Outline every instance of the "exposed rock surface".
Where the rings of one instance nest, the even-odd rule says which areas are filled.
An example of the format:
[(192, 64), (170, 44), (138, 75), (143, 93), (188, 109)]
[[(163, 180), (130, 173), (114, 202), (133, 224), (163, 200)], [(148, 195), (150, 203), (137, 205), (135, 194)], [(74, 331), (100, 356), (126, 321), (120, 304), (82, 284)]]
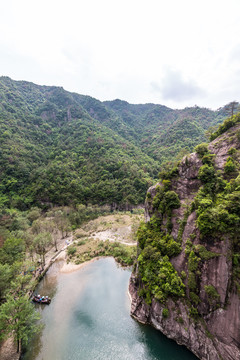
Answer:
[[(200, 303), (196, 306), (202, 321), (194, 321), (189, 315), (189, 310), (186, 300), (174, 301), (169, 298), (165, 306), (153, 299), (151, 305), (147, 305), (142, 298), (138, 296), (138, 290), (140, 286), (137, 270), (131, 277), (129, 288), (132, 298), (131, 315), (142, 323), (149, 323), (169, 337), (173, 339), (178, 343), (187, 346), (201, 360), (240, 360), (240, 298), (231, 282), (232, 270), (232, 259), (228, 256), (231, 251), (231, 242), (226, 234), (220, 242), (210, 238), (203, 240), (196, 225), (196, 212), (192, 212), (187, 219), (182, 238), (182, 252), (170, 260), (179, 274), (183, 271), (188, 275), (187, 258), (185, 252), (186, 242), (190, 235), (195, 234), (192, 241), (194, 245), (203, 245), (207, 250), (219, 255), (209, 259), (201, 265), (201, 274), (197, 277)], [(184, 158), (179, 166), (179, 177), (171, 183), (181, 202), (181, 208), (173, 210), (172, 221), (172, 235), (176, 240), (179, 232), (179, 220), (182, 220), (186, 209), (194, 198), (201, 185), (198, 179), (198, 172), (202, 164), (198, 154), (194, 153)], [(228, 150), (232, 147), (240, 150), (240, 142), (233, 136), (240, 128), (238, 124), (228, 132), (215, 140), (209, 145), (210, 151), (216, 155), (215, 162), (215, 167), (222, 171), (228, 157)], [(218, 305), (209, 303), (205, 289), (209, 285), (214, 286), (220, 296)], [(145, 209), (145, 220), (149, 221), (153, 213), (151, 201), (147, 201)], [(158, 184), (147, 190), (151, 195), (151, 200), (156, 194), (156, 186), (162, 184)], [(168, 318), (161, 315), (164, 307), (170, 309)], [(187, 286), (187, 279), (184, 284)]]

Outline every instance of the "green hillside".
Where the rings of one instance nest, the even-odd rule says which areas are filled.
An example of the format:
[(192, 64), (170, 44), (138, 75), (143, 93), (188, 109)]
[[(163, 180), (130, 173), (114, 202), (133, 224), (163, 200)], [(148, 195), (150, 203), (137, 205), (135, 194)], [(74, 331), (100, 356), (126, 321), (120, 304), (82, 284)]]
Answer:
[(204, 133), (207, 128), (220, 122), (224, 116), (224, 110), (215, 112), (197, 107), (180, 110), (173, 110), (164, 106), (152, 104), (135, 105), (119, 100), (102, 102), (91, 97), (69, 92), (60, 87), (40, 86), (24, 81), (14, 81), (7, 77), (0, 77), (0, 84), (0, 202), (1, 206), (16, 207), (23, 210), (35, 205), (47, 208), (50, 204), (61, 205), (75, 205), (79, 203), (107, 204), (124, 208), (143, 203), (147, 188), (154, 183), (162, 163), (174, 162), (182, 152), (190, 152), (196, 144), (206, 140)]

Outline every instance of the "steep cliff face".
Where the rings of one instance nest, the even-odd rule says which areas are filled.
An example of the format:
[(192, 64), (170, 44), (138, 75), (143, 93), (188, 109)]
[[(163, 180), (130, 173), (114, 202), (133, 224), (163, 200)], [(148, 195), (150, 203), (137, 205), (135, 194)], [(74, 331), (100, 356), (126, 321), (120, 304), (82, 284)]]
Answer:
[[(240, 238), (238, 232), (240, 216), (240, 181), (239, 177), (240, 141), (240, 126), (239, 124), (212, 142), (207, 149), (199, 149), (198, 153), (194, 153), (184, 158), (180, 164), (174, 176), (170, 176), (148, 190), (145, 209), (145, 218), (147, 223), (139, 236), (139, 256), (136, 268), (131, 277), (129, 288), (132, 298), (131, 315), (139, 321), (145, 323), (149, 323), (177, 342), (186, 346), (198, 357), (203, 360), (233, 360), (240, 359), (240, 286), (239, 276), (240, 258), (239, 251)], [(177, 272), (179, 279), (184, 285), (184, 296), (177, 296), (175, 292), (171, 290), (175, 285), (176, 279), (170, 281), (168, 275), (162, 271), (163, 261), (169, 261)], [(169, 210), (166, 192), (169, 196), (169, 192), (177, 194), (180, 201), (180, 206), (175, 206)], [(166, 238), (181, 244), (181, 248), (173, 254), (167, 246)], [(160, 285), (162, 279), (169, 283), (170, 289)], [(165, 247), (162, 246), (164, 238)]]

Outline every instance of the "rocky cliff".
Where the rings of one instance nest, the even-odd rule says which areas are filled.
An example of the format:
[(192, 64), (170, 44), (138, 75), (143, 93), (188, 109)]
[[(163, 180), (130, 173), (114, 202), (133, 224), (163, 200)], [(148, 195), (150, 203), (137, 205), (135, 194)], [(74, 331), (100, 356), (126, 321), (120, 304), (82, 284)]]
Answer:
[(142, 323), (149, 323), (170, 338), (187, 347), (201, 360), (240, 360), (240, 238), (239, 234), (240, 216), (240, 180), (239, 171), (240, 149), (240, 125), (237, 124), (208, 145), (201, 144), (196, 148), (197, 152), (183, 158), (179, 166), (170, 173), (162, 174), (161, 182), (149, 189), (146, 198), (145, 213), (146, 223), (138, 232), (139, 251), (137, 264), (131, 277), (129, 288), (132, 298), (131, 315)]

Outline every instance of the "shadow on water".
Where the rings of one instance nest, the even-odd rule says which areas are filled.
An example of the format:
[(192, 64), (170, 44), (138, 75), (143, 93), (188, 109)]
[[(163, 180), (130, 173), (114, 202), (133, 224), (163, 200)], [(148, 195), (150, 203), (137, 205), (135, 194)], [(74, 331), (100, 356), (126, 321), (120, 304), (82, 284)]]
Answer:
[(175, 341), (169, 339), (159, 331), (148, 325), (138, 324), (141, 332), (141, 337), (138, 341), (143, 341), (147, 344), (149, 359), (156, 359), (163, 360), (161, 359), (173, 360), (177, 360), (181, 359), (188, 360), (198, 360), (186, 347), (178, 345)]
[(127, 293), (130, 271), (119, 267), (112, 258), (106, 258), (89, 264), (80, 270), (66, 274), (59, 273), (60, 264), (53, 266), (40, 284), (38, 289), (39, 293), (54, 296), (50, 306), (41, 307), (42, 321), (45, 325), (43, 332), (30, 343), (23, 360), (94, 360), (177, 360), (181, 359), (188, 360), (197, 360), (195, 356), (184, 347), (178, 345), (173, 341), (168, 339), (152, 327), (140, 324), (130, 317), (130, 303)]

